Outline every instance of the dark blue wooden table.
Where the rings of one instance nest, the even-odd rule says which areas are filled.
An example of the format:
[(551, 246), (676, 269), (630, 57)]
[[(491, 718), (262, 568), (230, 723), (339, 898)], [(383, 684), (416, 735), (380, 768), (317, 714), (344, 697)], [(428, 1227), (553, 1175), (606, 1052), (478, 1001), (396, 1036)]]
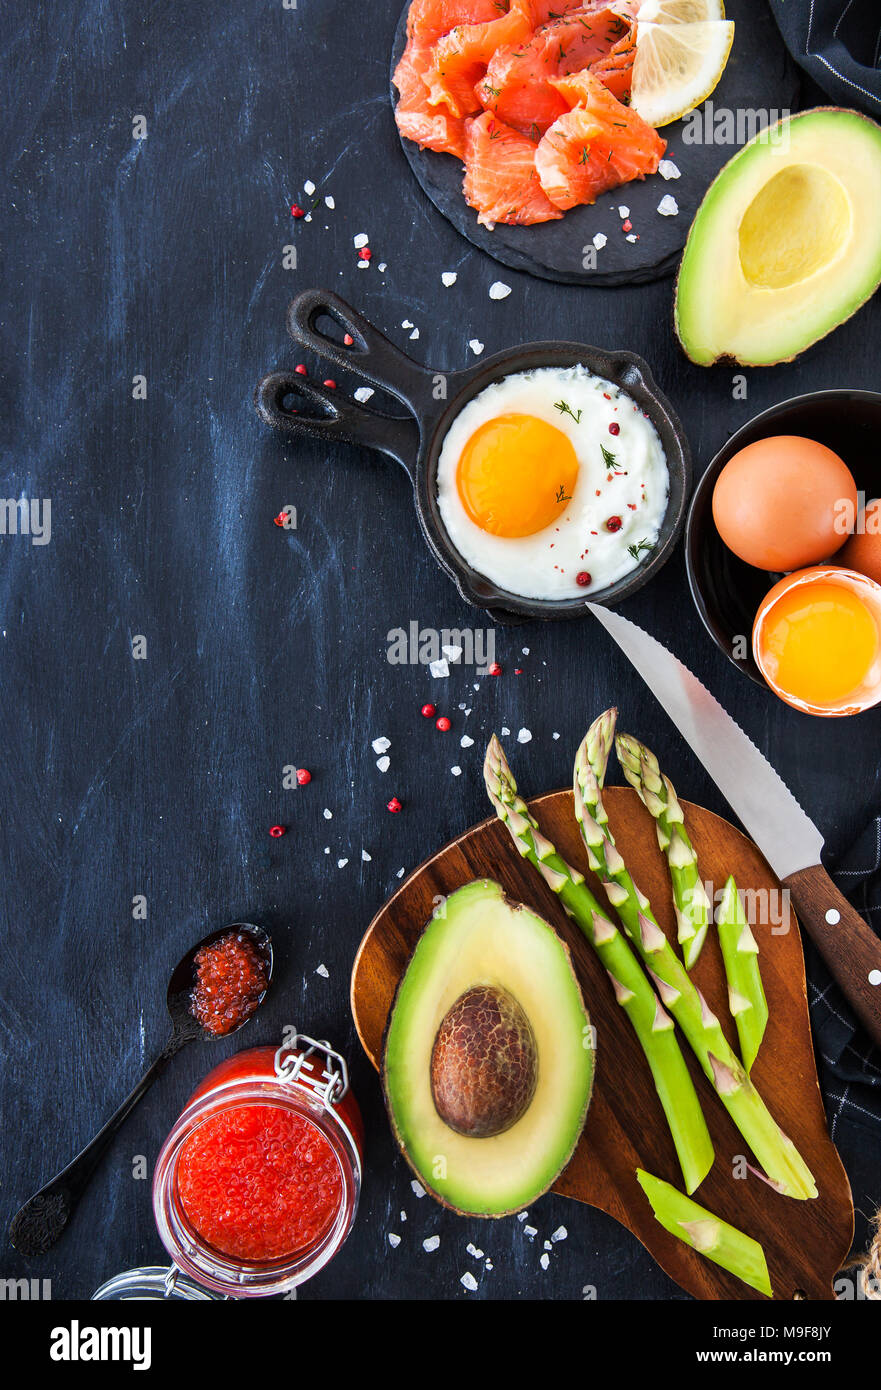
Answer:
[[(165, 979), (184, 948), (211, 928), (241, 917), (268, 925), (278, 947), (277, 988), (242, 1043), (275, 1040), (286, 1023), (329, 1038), (348, 1053), (367, 1126), (367, 1172), (359, 1223), (345, 1250), (301, 1297), (576, 1298), (591, 1284), (601, 1298), (678, 1296), (639, 1244), (606, 1216), (551, 1196), (522, 1223), (465, 1221), (412, 1194), (409, 1172), (393, 1150), (375, 1076), (360, 1053), (348, 1012), (348, 972), (364, 927), (407, 869), (487, 812), (479, 771), (484, 741), (501, 726), (534, 734), (515, 758), (523, 787), (532, 793), (568, 782), (572, 752), (588, 721), (611, 701), (651, 741), (684, 795), (723, 813), (726, 806), (660, 710), (591, 621), (497, 630), (498, 680), (456, 666), (447, 680), (386, 659), (392, 629), (481, 627), (422, 546), (403, 472), (367, 454), (280, 441), (257, 422), (250, 395), (261, 372), (297, 360), (282, 327), (287, 300), (310, 285), (338, 290), (418, 358), (449, 369), (467, 363), (473, 337), (491, 352), (530, 338), (569, 338), (643, 353), (686, 425), (699, 470), (733, 429), (769, 404), (817, 386), (877, 386), (881, 307), (877, 300), (792, 366), (746, 372), (746, 399), (737, 399), (730, 370), (693, 368), (673, 346), (670, 282), (608, 290), (556, 286), (502, 270), (455, 235), (415, 185), (399, 146), (388, 103), (388, 54), (398, 15), (395, 3), (359, 9), (336, 0), (240, 0), (236, 5), (16, 3), (6, 19), (4, 93), (3, 495), (52, 499), (51, 542), (0, 536), (2, 955), (3, 1221), (93, 1133), (165, 1039)], [(836, 848), (846, 844), (878, 802), (879, 711), (849, 722), (810, 722), (751, 685), (714, 649), (693, 612), (679, 556), (625, 611), (671, 642), (764, 748)], [(149, 1178), (159, 1145), (195, 1082), (234, 1045), (192, 1048), (177, 1060), (121, 1134), (67, 1235), (47, 1258), (26, 1262), (5, 1248), (2, 1275), (51, 1278), (55, 1298), (82, 1298), (119, 1269), (164, 1258), (152, 1222)], [(838, 1134), (861, 1214), (881, 1201), (878, 1144), (845, 1130)], [(288, 211), (309, 179), (336, 203), (295, 224)], [(454, 721), (445, 737), (419, 714), (427, 699)], [(284, 789), (284, 768), (307, 765), (314, 775), (307, 789)], [(561, 1224), (569, 1231), (541, 1270), (542, 1242)], [(368, 233), (374, 261), (360, 271), (352, 238)], [(390, 738), (390, 770), (380, 772), (372, 739)], [(272, 525), (285, 503), (297, 507), (295, 532)], [(487, 297), (497, 278), (513, 288), (502, 302)], [(465, 1251), (471, 1241), (493, 1261), (489, 1271)], [(467, 1295), (458, 1279), (471, 1268), (480, 1291)], [(276, 842), (267, 831), (277, 821), (291, 832)], [(405, 807), (394, 817), (384, 807), (394, 793)]]

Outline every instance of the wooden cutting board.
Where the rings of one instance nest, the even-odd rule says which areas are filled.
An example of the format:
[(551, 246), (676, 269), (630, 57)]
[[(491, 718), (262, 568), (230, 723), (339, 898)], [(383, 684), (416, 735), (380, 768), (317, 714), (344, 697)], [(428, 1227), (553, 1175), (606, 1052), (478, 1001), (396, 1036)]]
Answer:
[[(681, 1188), (678, 1161), (644, 1056), (591, 948), (531, 866), (518, 855), (504, 827), (494, 817), (466, 832), (430, 858), (403, 883), (370, 924), (354, 963), (351, 986), (352, 1012), (364, 1050), (379, 1070), (385, 1026), (399, 979), (437, 899), (473, 879), (488, 876), (551, 921), (570, 948), (597, 1037), (596, 1082), (583, 1137), (553, 1190), (606, 1211), (635, 1234), (681, 1288), (698, 1298), (762, 1300), (762, 1296), (669, 1235), (656, 1221), (634, 1175), (638, 1165)], [(712, 1170), (694, 1196), (707, 1208), (762, 1241), (776, 1299), (832, 1299), (832, 1279), (850, 1250), (853, 1234), (853, 1207), (848, 1179), (828, 1133), (814, 1064), (800, 933), (778, 882), (755, 845), (723, 819), (683, 801), (687, 826), (698, 853), (702, 877), (719, 890), (732, 872), (741, 890), (765, 890), (776, 920), (753, 923), (771, 1017), (751, 1075), (774, 1116), (798, 1146), (814, 1174), (820, 1195), (811, 1202), (782, 1197), (759, 1179), (734, 1177), (737, 1156), (749, 1156), (746, 1145), (700, 1070), (683, 1038), (683, 1050), (696, 1084), (717, 1155)], [(665, 860), (657, 846), (653, 821), (630, 787), (608, 787), (603, 795), (617, 844), (670, 939), (675, 942), (675, 924)], [(582, 869), (602, 902), (602, 889), (589, 873), (572, 809), (572, 792), (559, 790), (534, 799), (529, 804), (542, 829), (570, 862)], [(736, 1030), (728, 1014), (723, 964), (713, 927), (692, 975), (737, 1048)]]

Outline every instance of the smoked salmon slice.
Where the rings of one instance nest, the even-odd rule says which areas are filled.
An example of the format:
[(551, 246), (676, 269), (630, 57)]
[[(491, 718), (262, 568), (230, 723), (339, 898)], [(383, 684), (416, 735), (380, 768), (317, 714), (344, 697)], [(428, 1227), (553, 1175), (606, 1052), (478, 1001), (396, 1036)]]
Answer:
[(498, 49), (489, 62), (485, 76), (476, 89), (482, 105), (521, 133), (537, 138), (568, 108), (551, 84), (551, 79), (598, 65), (622, 91), (628, 90), (635, 46), (633, 22), (625, 12), (607, 4), (600, 8), (583, 6), (539, 27), (527, 43), (509, 44)]
[(434, 44), (458, 25), (485, 23), (497, 18), (507, 7), (503, 0), (411, 0), (407, 21), (407, 38), (419, 38), (430, 44)]
[(475, 93), (475, 86), (486, 74), (488, 64), (498, 48), (528, 40), (533, 32), (530, 20), (522, 9), (515, 9), (486, 23), (459, 25), (437, 42), (429, 76), (429, 102), (433, 105), (443, 104), (456, 116), (463, 117), (481, 111), (481, 104)]
[(417, 37), (409, 39), (404, 53), (393, 75), (393, 81), (400, 95), (395, 110), (395, 120), (401, 135), (417, 143), (420, 147), (453, 154), (460, 159), (464, 157), (464, 122), (445, 108), (429, 105), (429, 87), (426, 79), (432, 64), (434, 45)]
[(593, 203), (599, 195), (623, 184), (655, 172), (666, 147), (665, 141), (630, 108), (623, 105), (589, 69), (552, 81), (552, 85), (571, 109), (557, 119), (542, 138), (535, 153), (535, 166), (542, 189), (554, 206), (566, 210), (578, 204)]
[(550, 201), (543, 190), (535, 166), (536, 144), (527, 137), (507, 126), (490, 112), (483, 112), (480, 116), (465, 121), (465, 173), (463, 189), (467, 203), (478, 211), (478, 223), (491, 227), (496, 223), (527, 225), (559, 219), (564, 213)]

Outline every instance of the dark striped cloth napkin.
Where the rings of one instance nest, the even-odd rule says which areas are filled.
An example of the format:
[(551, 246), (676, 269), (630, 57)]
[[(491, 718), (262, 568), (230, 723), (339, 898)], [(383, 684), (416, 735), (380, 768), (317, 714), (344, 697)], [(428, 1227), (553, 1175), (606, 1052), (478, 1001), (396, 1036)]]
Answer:
[[(818, 954), (805, 937), (810, 1012), (819, 1072), (833, 1141), (838, 1126), (844, 1121), (873, 1130), (876, 1137), (881, 1136), (881, 1050), (869, 1042)], [(836, 885), (881, 936), (881, 816), (876, 816), (851, 848), (831, 869)]]
[(860, 108), (874, 116), (881, 116), (881, 5), (878, 0), (771, 0), (772, 11), (791, 56), (829, 97), (841, 105)]

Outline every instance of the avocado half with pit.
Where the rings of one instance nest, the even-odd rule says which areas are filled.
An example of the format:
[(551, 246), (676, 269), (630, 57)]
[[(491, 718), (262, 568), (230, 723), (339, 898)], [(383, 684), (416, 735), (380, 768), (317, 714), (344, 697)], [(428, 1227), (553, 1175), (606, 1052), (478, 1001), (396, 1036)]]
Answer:
[(725, 358), (746, 365), (770, 365), (791, 359), (850, 317), (881, 284), (881, 126), (857, 112), (833, 107), (804, 111), (760, 132), (729, 161), (708, 189), (690, 230), (677, 279), (674, 310), (675, 330), (688, 357), (703, 366)]
[(593, 1084), (594, 1060), (591, 1025), (568, 950), (550, 925), (527, 907), (508, 899), (499, 883), (479, 879), (448, 895), (421, 935), (398, 990), (387, 1029), (383, 1068), (386, 1104), (397, 1143), (424, 1187), (440, 1202), (462, 1213), (495, 1218), (521, 1210), (548, 1189), (571, 1158), (584, 1124)]

